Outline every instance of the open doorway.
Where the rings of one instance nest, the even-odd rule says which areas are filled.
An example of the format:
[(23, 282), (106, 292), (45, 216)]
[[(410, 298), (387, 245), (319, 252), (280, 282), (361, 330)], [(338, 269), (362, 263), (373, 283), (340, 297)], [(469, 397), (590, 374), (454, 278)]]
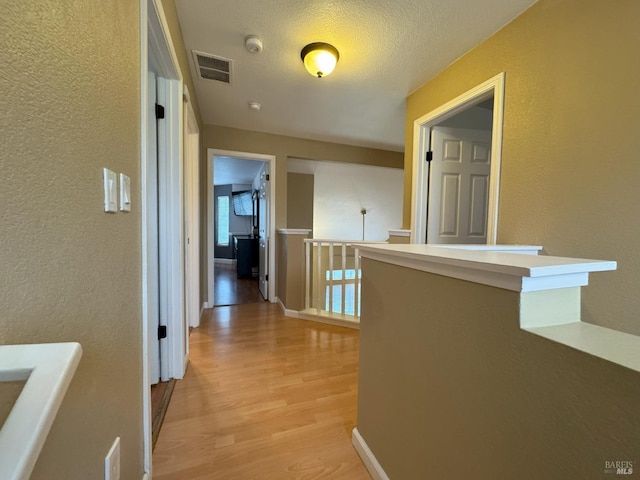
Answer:
[(260, 201), (261, 182), (266, 162), (259, 160), (237, 158), (221, 155), (213, 155), (214, 185), (213, 205), (214, 219), (214, 306), (224, 306), (259, 302), (265, 299), (259, 288), (261, 268), (259, 251), (261, 223), (265, 221), (261, 211), (264, 207)]
[(275, 282), (269, 280), (275, 278), (275, 252), (271, 245), (271, 239), (275, 238), (275, 156), (269, 155), (208, 149), (208, 162), (207, 228), (208, 234), (208, 307), (268, 300), (275, 301)]
[[(411, 243), (478, 243), (495, 244), (497, 236), (498, 202), (500, 175), (504, 93), (504, 73), (501, 73), (447, 103), (415, 121), (414, 128), (411, 228)], [(491, 114), (490, 128), (459, 128)], [(467, 158), (463, 158), (463, 144), (467, 142), (466, 152), (474, 152)], [(480, 122), (485, 125), (489, 122), (485, 118)]]

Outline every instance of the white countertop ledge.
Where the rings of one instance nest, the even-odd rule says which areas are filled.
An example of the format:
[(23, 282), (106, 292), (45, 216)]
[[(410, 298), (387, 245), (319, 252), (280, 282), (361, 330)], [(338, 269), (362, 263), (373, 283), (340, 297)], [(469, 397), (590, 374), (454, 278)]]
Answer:
[(11, 480), (27, 480), (30, 476), (80, 359), (82, 351), (79, 343), (52, 343), (50, 344), (18, 345), (8, 345), (0, 346), (0, 382), (19, 381), (26, 381), (19, 396), (0, 430), (0, 469), (2, 479)]
[[(361, 256), (367, 258), (404, 267), (519, 292), (537, 291), (588, 285), (589, 272), (616, 270), (617, 266), (616, 261), (608, 261), (522, 254), (517, 253), (517, 246), (509, 245), (487, 246), (493, 251), (470, 249), (466, 247), (458, 248), (451, 246), (446, 247), (417, 244), (358, 244)], [(516, 251), (505, 253), (511, 249)]]

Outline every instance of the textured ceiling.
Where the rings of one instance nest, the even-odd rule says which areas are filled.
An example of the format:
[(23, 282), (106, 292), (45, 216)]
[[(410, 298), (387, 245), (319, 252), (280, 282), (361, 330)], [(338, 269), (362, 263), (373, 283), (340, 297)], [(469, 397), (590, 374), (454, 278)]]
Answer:
[[(198, 100), (205, 123), (306, 138), (401, 151), (404, 146), (405, 97), (462, 55), (497, 31), (533, 4), (536, 0), (329, 0), (176, 0), (177, 7), (186, 49), (192, 62), (191, 50), (212, 54), (234, 60), (232, 86), (199, 78), (191, 63)], [(317, 79), (307, 73), (300, 58), (300, 51), (306, 44), (318, 41), (329, 42), (339, 49), (340, 57), (336, 70), (328, 77)], [(264, 41), (264, 52), (251, 54), (244, 48), (244, 37), (250, 34), (259, 35)], [(248, 107), (249, 100), (262, 103), (262, 110), (255, 112)]]
[(214, 185), (241, 184), (251, 184), (259, 172), (264, 162), (263, 161), (240, 159), (223, 156), (214, 156)]

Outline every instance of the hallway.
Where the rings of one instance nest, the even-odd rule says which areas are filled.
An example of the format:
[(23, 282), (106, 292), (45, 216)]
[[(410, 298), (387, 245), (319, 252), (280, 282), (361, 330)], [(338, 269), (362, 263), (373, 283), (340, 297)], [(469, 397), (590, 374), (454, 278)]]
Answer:
[(356, 421), (358, 346), (358, 331), (284, 317), (276, 305), (263, 302), (230, 307), (220, 307), (206, 311), (201, 326), (190, 334), (191, 362), (184, 379), (177, 383), (153, 457), (153, 478), (158, 480), (189, 479), (279, 480), (284, 479), (366, 479), (370, 478), (351, 444), (351, 433)]
[(231, 264), (216, 262), (214, 264), (214, 291), (215, 307), (224, 306), (263, 302), (264, 300), (259, 290), (257, 278), (238, 278), (237, 276), (235, 263)]

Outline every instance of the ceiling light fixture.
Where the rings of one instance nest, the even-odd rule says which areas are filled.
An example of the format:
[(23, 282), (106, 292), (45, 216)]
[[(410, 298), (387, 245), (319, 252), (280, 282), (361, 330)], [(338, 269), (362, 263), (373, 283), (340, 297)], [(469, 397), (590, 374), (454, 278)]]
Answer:
[(339, 52), (335, 47), (327, 43), (321, 42), (316, 42), (305, 46), (301, 52), (301, 57), (307, 71), (314, 76), (321, 78), (330, 74), (334, 69), (339, 59)]
[(251, 110), (258, 111), (261, 109), (262, 105), (258, 102), (254, 101), (249, 101), (251, 102), (248, 102), (249, 107)]

